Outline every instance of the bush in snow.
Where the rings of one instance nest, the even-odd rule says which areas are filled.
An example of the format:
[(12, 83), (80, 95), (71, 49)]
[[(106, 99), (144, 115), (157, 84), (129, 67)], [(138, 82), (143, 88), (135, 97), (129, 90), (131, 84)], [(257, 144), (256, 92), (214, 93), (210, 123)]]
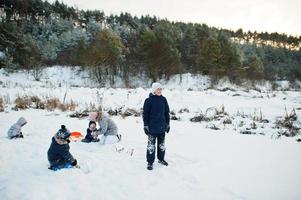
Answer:
[(214, 123), (209, 123), (206, 125), (206, 129), (207, 128), (215, 130), (220, 130), (219, 126), (218, 128)]
[(202, 113), (199, 114), (190, 119), (191, 122), (198, 122), (205, 121), (209, 121), (209, 119), (205, 117)]
[[(170, 119), (173, 120), (180, 120), (180, 117), (177, 117), (174, 111), (171, 111), (170, 114)], [(180, 112), (182, 109), (178, 112), (180, 113)]]
[(77, 106), (77, 104), (72, 100), (71, 99), (70, 103), (60, 103), (58, 108), (62, 111), (64, 112), (67, 111), (74, 111)]
[(57, 98), (53, 98), (51, 99), (47, 99), (46, 102), (46, 108), (48, 111), (52, 111), (57, 108), (58, 108), (58, 107), (60, 103), (59, 99)]
[(185, 108), (183, 108), (179, 110), (179, 113), (185, 113), (183, 112), (189, 113), (190, 112), (189, 109)]
[(230, 117), (227, 117), (223, 119), (222, 122), (224, 124), (232, 124), (232, 121)]
[(171, 115), (170, 119), (173, 120), (180, 120), (180, 117), (178, 117), (175, 115)]
[(22, 110), (27, 109), (30, 107), (31, 103), (31, 101), (29, 97), (28, 96), (25, 96), (21, 97), (17, 97), (15, 101), (15, 106), (14, 108), (15, 110), (22, 109)]
[(17, 110), (22, 109), (22, 110), (30, 108), (39, 109), (45, 109), (45, 102), (42, 101), (39, 97), (35, 96), (24, 96), (22, 97), (17, 97), (15, 101), (15, 107), (12, 109)]
[(78, 110), (73, 113), (69, 115), (69, 117), (74, 118), (81, 118), (79, 119), (83, 118), (88, 117), (90, 112), (96, 112), (100, 110), (102, 110), (101, 107), (96, 108), (98, 107), (93, 103), (90, 102), (87, 106), (86, 104), (86, 108), (82, 110)]
[(132, 108), (127, 108), (123, 113), (122, 111), (121, 116), (124, 118), (128, 116), (130, 116), (134, 115), (136, 117), (141, 116), (141, 112), (138, 111)]
[(111, 108), (108, 110), (106, 110), (107, 113), (112, 116), (116, 116), (119, 115), (124, 118), (129, 116), (133, 116), (137, 117), (141, 116), (142, 112), (142, 110), (137, 110), (133, 108), (128, 108), (124, 110), (124, 106), (121, 107), (113, 109)]
[(45, 109), (46, 107), (46, 103), (48, 103), (43, 101), (37, 96), (28, 96), (24, 95), (26, 96), (18, 97), (15, 100), (15, 106), (11, 109), (16, 110), (22, 109), (22, 110), (30, 108), (39, 109)]
[(81, 118), (88, 117), (90, 112), (89, 110), (84, 110), (82, 111), (76, 111), (76, 112), (69, 115), (71, 118)]
[(51, 99), (47, 99), (46, 104), (46, 108), (48, 111), (52, 111), (56, 109), (59, 109), (64, 112), (65, 111), (71, 111), (75, 110), (75, 109), (77, 106), (77, 104), (71, 100), (70, 103), (61, 103), (59, 99), (57, 98), (53, 98)]
[(44, 68), (43, 68), (41, 64), (37, 64), (37, 65), (33, 67), (34, 68), (30, 70), (30, 74), (33, 76), (36, 81), (40, 81), (40, 80), (43, 75)]
[(286, 113), (284, 117), (285, 118), (278, 118), (275, 123), (276, 123), (275, 129), (276, 128), (281, 130), (278, 131), (279, 137), (283, 135), (289, 137), (293, 137), (299, 134), (299, 130), (301, 130), (301, 123), (297, 120), (297, 116), (294, 108), (289, 114), (286, 110)]
[(110, 115), (113, 116), (117, 116), (118, 114), (118, 110), (117, 109), (113, 110), (114, 109), (110, 109), (106, 112)]
[(45, 102), (41, 102), (43, 101), (37, 96), (31, 96), (30, 98), (32, 106), (34, 107), (32, 108), (39, 109), (45, 109)]
[(190, 119), (190, 121), (195, 122), (199, 122), (204, 121), (208, 122), (209, 121), (217, 120), (219, 121), (223, 119), (225, 123), (223, 124), (229, 124), (231, 120), (229, 122), (229, 119), (224, 119), (226, 116), (228, 116), (228, 113), (225, 112), (224, 104), (223, 106), (222, 104), (221, 108), (217, 109), (219, 108), (213, 107), (207, 108), (205, 114), (200, 113), (200, 114)]

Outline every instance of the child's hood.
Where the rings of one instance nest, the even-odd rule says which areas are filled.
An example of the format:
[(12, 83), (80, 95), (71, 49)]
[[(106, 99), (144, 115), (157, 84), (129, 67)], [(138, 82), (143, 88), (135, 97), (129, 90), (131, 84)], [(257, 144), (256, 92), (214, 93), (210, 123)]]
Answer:
[(24, 117), (20, 117), (17, 122), (17, 125), (22, 126), (24, 126), (27, 122), (25, 118)]
[(95, 124), (96, 127), (96, 122), (91, 120), (89, 123), (89, 127), (92, 125), (90, 124)]

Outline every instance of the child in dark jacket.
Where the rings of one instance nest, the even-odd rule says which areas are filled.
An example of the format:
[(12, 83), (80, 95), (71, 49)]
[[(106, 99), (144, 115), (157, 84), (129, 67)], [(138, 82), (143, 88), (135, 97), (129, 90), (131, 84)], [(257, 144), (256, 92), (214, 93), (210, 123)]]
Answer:
[(66, 168), (78, 167), (77, 162), (77, 161), (72, 155), (69, 151), (70, 150), (69, 143), (70, 143), (69, 139), (70, 135), (70, 132), (63, 124), (56, 134), (52, 137), (52, 141), (49, 149), (47, 154), (50, 165), (49, 169), (53, 170), (55, 171), (59, 169)]
[(144, 132), (148, 137), (148, 141), (146, 157), (148, 162), (147, 167), (148, 171), (153, 169), (153, 163), (155, 159), (156, 143), (157, 140), (157, 154), (158, 162), (163, 165), (168, 166), (168, 162), (165, 159), (165, 150), (166, 152), (165, 143), (165, 133), (168, 133), (170, 129), (170, 118), (169, 114), (170, 110), (167, 100), (162, 94), (162, 86), (159, 82), (152, 83), (152, 92), (149, 96), (145, 101), (143, 107), (143, 112)]
[(86, 143), (95, 142), (99, 142), (100, 140), (101, 139), (97, 138), (98, 136), (96, 132), (97, 130), (96, 126), (96, 122), (94, 121), (90, 121), (89, 124), (89, 128), (87, 128), (87, 133), (85, 137), (85, 138), (81, 141)]

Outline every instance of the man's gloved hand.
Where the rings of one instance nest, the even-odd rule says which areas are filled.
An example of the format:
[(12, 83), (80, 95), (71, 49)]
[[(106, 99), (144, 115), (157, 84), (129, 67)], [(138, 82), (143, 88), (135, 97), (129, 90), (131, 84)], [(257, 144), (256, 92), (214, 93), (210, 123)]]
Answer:
[(168, 123), (166, 126), (166, 132), (169, 133), (170, 129), (170, 125)]
[(149, 133), (149, 127), (148, 126), (144, 126), (144, 131), (147, 136)]

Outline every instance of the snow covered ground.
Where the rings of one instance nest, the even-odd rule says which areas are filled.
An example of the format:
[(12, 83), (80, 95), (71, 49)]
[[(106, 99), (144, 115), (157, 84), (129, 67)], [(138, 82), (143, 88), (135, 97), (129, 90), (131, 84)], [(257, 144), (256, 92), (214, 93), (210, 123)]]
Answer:
[[(171, 130), (166, 139), (166, 159), (170, 164), (166, 167), (155, 163), (153, 172), (146, 170), (146, 138), (142, 129), (143, 125), (141, 117), (112, 117), (124, 138), (120, 143), (104, 145), (97, 143), (89, 144), (77, 142), (70, 143), (71, 152), (78, 161), (82, 169), (66, 169), (56, 172), (48, 170), (47, 152), (53, 135), (63, 123), (71, 130), (85, 132), (89, 120), (68, 117), (71, 112), (51, 111), (32, 109), (17, 111), (11, 110), (17, 97), (25, 95), (32, 96), (36, 95), (43, 99), (54, 97), (67, 101), (74, 100), (78, 105), (77, 109), (84, 109), (91, 104), (102, 105), (104, 109), (122, 109), (131, 108), (139, 110), (149, 92), (148, 88), (125, 89), (117, 88), (97, 88), (82, 74), (73, 74), (67, 69), (49, 68), (47, 77), (38, 82), (33, 80), (29, 74), (17, 73), (7, 76), (0, 70), (0, 96), (4, 100), (5, 112), (0, 112), (0, 199), (109, 199), (143, 199), (147, 200), (156, 199), (229, 199), (233, 200), (301, 199), (301, 156), (301, 147), (294, 137), (281, 137), (281, 139), (271, 139), (274, 123), (277, 117), (283, 117), (286, 109), (290, 112), (294, 107), (300, 124), (301, 95), (299, 91), (273, 91), (267, 86), (263, 86), (260, 90), (248, 90), (227, 84), (220, 84), (221, 89), (228, 87), (235, 90), (221, 91), (210, 89), (207, 78), (184, 76), (180, 85), (177, 78), (163, 84), (167, 87), (163, 92), (169, 101), (170, 107), (181, 120), (171, 122)], [(208, 108), (215, 107), (219, 109), (223, 104), (233, 125), (222, 125), (220, 121), (212, 121), (222, 130), (212, 130), (207, 128), (208, 123), (192, 123), (189, 119), (201, 113), (205, 113)], [(267, 124), (256, 122), (265, 135), (247, 135), (239, 134), (238, 125), (242, 120), (247, 127), (249, 122), (261, 110), (264, 119), (271, 121)], [(23, 129), (26, 138), (17, 140), (7, 140), (6, 133), (10, 126), (21, 116), (25, 117), (29, 122)], [(184, 108), (190, 110), (182, 112)], [(118, 152), (122, 147), (124, 151)], [(134, 149), (133, 155), (129, 153)]]
[[(131, 117), (124, 119), (117, 117), (113, 118), (123, 135), (123, 139), (121, 143), (102, 146), (98, 143), (89, 144), (83, 143), (71, 143), (71, 152), (78, 160), (81, 169), (65, 169), (57, 172), (53, 172), (47, 169), (48, 164), (46, 155), (52, 137), (61, 124), (65, 124), (69, 129), (85, 131), (88, 121), (66, 117), (65, 113), (51, 113), (39, 110), (30, 110), (26, 111), (12, 111), (8, 113), (0, 113), (0, 163), (0, 199), (125, 199), (192, 199), (291, 199), (300, 199), (301, 175), (300, 167), (301, 161), (300, 153), (301, 147), (299, 143), (285, 138), (280, 140), (272, 140), (268, 137), (256, 135), (241, 135), (229, 130), (217, 132), (209, 129), (205, 129), (198, 123), (171, 121), (172, 130), (167, 136), (166, 143), (167, 149), (166, 158), (170, 165), (166, 167), (155, 163), (153, 172), (146, 170), (145, 152), (146, 148), (146, 137), (142, 130), (142, 122), (140, 118)], [(24, 128), (25, 138), (17, 140), (8, 140), (5, 135), (8, 128), (20, 116), (24, 116), (29, 122)], [(115, 148), (125, 147), (123, 152), (118, 153)], [(133, 148), (134, 152), (132, 156), (126, 151)]]

